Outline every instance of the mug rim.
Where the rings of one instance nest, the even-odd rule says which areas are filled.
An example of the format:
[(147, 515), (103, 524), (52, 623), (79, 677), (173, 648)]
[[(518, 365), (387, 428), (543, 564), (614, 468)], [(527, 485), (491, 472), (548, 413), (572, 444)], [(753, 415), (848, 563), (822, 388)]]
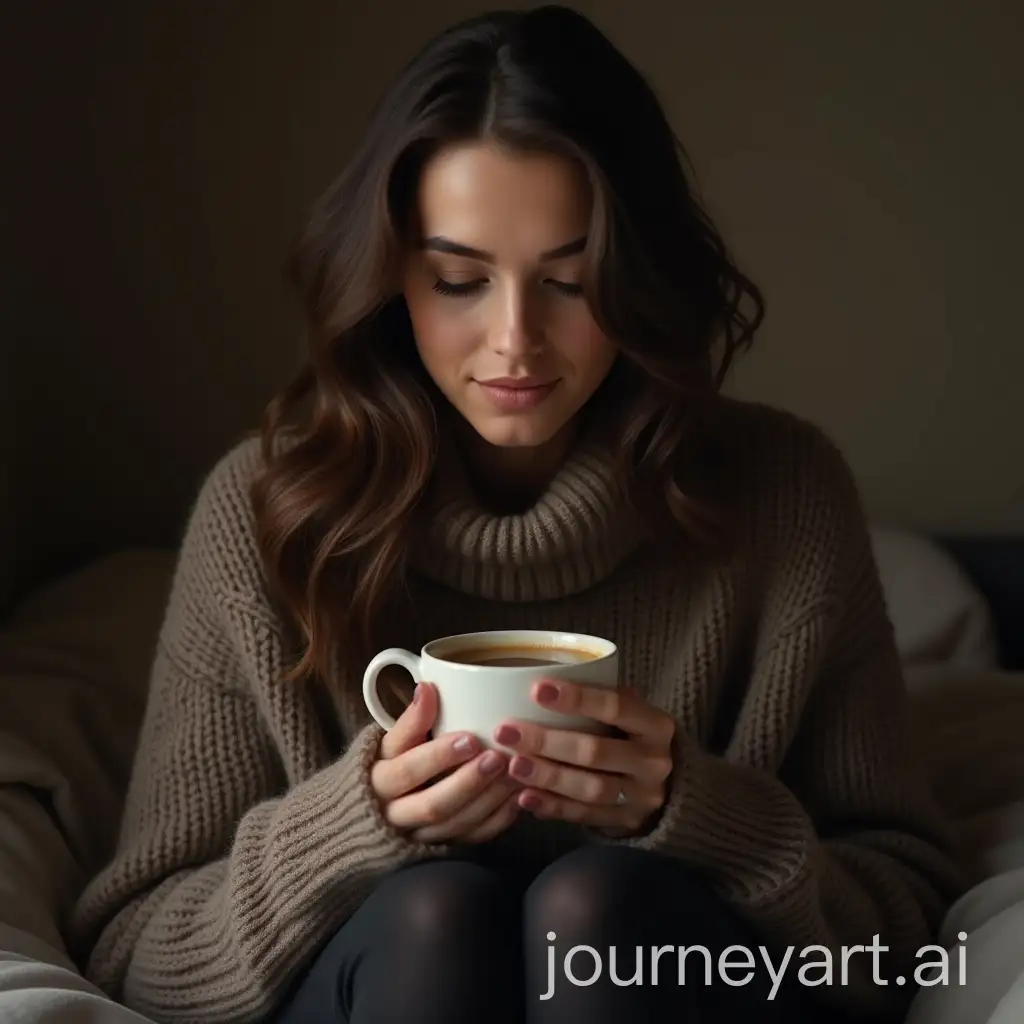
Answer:
[(439, 637), (424, 644), (421, 650), (421, 656), (462, 671), (487, 672), (535, 673), (538, 666), (498, 666), (448, 661), (440, 654), (435, 652), (441, 645), (452, 645), (478, 638), (493, 638), (500, 644), (500, 637), (544, 637), (547, 646), (563, 646), (602, 652), (595, 657), (579, 663), (567, 663), (566, 667), (577, 664), (595, 665), (618, 655), (618, 646), (612, 641), (604, 637), (572, 631), (509, 628), (511, 629), (484, 630)]

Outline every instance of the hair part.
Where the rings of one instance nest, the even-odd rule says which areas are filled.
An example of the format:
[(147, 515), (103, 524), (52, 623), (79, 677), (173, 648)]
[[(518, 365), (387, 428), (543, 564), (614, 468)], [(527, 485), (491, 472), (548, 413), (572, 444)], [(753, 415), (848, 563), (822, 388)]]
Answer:
[(585, 17), (567, 8), (553, 7), (479, 15), (442, 32), (408, 64), (378, 108), (353, 159), (315, 205), (293, 252), (288, 269), (308, 322), (308, 358), (299, 375), (268, 404), (261, 429), (264, 470), (253, 486), (257, 541), (272, 588), (301, 632), (305, 651), (287, 678), (329, 677), (333, 654), (341, 654), (343, 675), (357, 677), (379, 645), (377, 626), (401, 596), (415, 512), (431, 481), (438, 440), (438, 394), (420, 362), (399, 284), (404, 253), (416, 236), (416, 190), (424, 163), (447, 145), (487, 140), (512, 152), (547, 152), (575, 161), (584, 169), (594, 197), (582, 287), (596, 321), (619, 348), (619, 358), (590, 405), (599, 407), (619, 453), (623, 487), (650, 524), (652, 537), (714, 544), (726, 531), (729, 511), (714, 501), (709, 462), (701, 462), (716, 399), (734, 356), (750, 344), (764, 314), (764, 301), (756, 286), (737, 269), (685, 177), (686, 154), (647, 81)]

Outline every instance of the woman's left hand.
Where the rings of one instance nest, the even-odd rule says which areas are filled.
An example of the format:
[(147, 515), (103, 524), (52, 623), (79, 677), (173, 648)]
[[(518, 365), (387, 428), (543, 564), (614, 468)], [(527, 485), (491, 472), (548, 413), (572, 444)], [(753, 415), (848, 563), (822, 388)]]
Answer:
[(503, 723), (494, 733), (495, 741), (515, 751), (508, 773), (526, 786), (517, 799), (520, 806), (539, 817), (561, 819), (624, 834), (638, 832), (665, 803), (667, 781), (673, 769), (672, 751), (675, 723), (671, 716), (647, 702), (633, 689), (615, 690), (556, 680), (536, 682), (531, 696), (544, 707), (594, 719), (622, 731), (624, 738), (556, 729), (518, 720)]

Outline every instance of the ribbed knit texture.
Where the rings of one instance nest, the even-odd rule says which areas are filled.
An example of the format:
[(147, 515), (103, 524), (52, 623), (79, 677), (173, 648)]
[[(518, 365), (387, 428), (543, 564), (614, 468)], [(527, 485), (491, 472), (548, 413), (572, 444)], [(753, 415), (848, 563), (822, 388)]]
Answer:
[[(523, 815), (494, 845), (544, 860), (584, 842), (614, 842), (665, 852), (706, 873), (717, 889), (770, 939), (798, 947), (870, 943), (876, 932), (899, 958), (893, 969), (912, 979), (917, 949), (929, 942), (962, 883), (941, 822), (913, 758), (901, 671), (858, 496), (844, 460), (819, 430), (785, 413), (732, 401), (722, 421), (722, 468), (736, 482), (744, 527), (741, 544), (727, 560), (668, 559), (643, 547), (601, 448), (582, 442), (533, 508), (516, 515), (495, 516), (478, 505), (463, 475), (443, 473), (409, 577), (414, 611), (406, 620), (385, 623), (383, 645), (416, 649), (438, 635), (493, 628), (552, 628), (606, 635), (621, 646), (623, 678), (679, 723), (667, 805), (647, 834), (621, 839)], [(343, 923), (388, 871), (451, 850), (412, 842), (387, 826), (369, 786), (369, 772), (381, 734), (362, 706), (358, 679), (330, 681), (341, 696), (278, 682), (294, 651), (266, 593), (246, 490), (259, 464), (258, 444), (248, 439), (221, 458), (202, 486), (182, 547), (152, 675), (152, 687), (116, 854), (80, 897), (69, 931), (89, 977), (114, 996), (157, 1021), (254, 1021), (264, 1019), (318, 944)], [(907, 990), (872, 984), (870, 955), (851, 958), (849, 981), (817, 992), (879, 1015), (899, 1007)]]

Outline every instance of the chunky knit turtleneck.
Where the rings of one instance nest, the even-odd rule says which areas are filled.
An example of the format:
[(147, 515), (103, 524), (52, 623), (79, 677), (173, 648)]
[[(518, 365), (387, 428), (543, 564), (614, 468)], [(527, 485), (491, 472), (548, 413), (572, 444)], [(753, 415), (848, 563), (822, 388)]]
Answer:
[[(755, 405), (725, 402), (718, 430), (719, 473), (734, 486), (741, 533), (732, 553), (714, 558), (665, 555), (646, 546), (618, 490), (610, 456), (590, 440), (580, 442), (531, 509), (510, 516), (487, 512), (460, 471), (441, 470), (411, 557), (408, 613), (380, 623), (381, 645), (413, 649), (438, 635), (505, 627), (564, 629), (606, 635), (620, 646), (623, 680), (675, 717), (677, 729), (667, 804), (646, 833), (619, 840), (522, 815), (493, 845), (543, 862), (582, 842), (618, 842), (665, 853), (702, 872), (771, 941), (796, 947), (825, 946), (841, 956), (840, 947), (880, 941), (890, 947), (894, 972), (913, 977), (916, 951), (932, 939), (961, 881), (945, 850), (945, 833), (912, 756), (900, 666), (858, 497), (846, 465), (821, 432), (791, 416)], [(251, 1021), (264, 1019), (320, 943), (349, 917), (386, 873), (419, 859), (448, 856), (452, 848), (415, 842), (387, 825), (368, 780), (382, 732), (362, 707), (358, 678), (287, 687), (279, 678), (296, 654), (268, 596), (255, 544), (248, 487), (259, 468), (259, 444), (250, 439), (226, 454), (207, 476), (190, 518), (153, 666), (151, 692), (115, 854), (82, 895), (71, 924), (71, 939), (93, 981), (156, 1021)], [(852, 957), (848, 982), (824, 994), (875, 1015), (898, 1009), (910, 990), (873, 984), (870, 957)]]
[(490, 600), (529, 602), (563, 598), (585, 591), (612, 573), (637, 548), (638, 534), (626, 497), (619, 485), (610, 455), (592, 440), (583, 440), (573, 449), (537, 501), (523, 512), (498, 515), (482, 505), (461, 462), (446, 458), (439, 492), (429, 506), (425, 535), (412, 554), (413, 568), (461, 593)]

